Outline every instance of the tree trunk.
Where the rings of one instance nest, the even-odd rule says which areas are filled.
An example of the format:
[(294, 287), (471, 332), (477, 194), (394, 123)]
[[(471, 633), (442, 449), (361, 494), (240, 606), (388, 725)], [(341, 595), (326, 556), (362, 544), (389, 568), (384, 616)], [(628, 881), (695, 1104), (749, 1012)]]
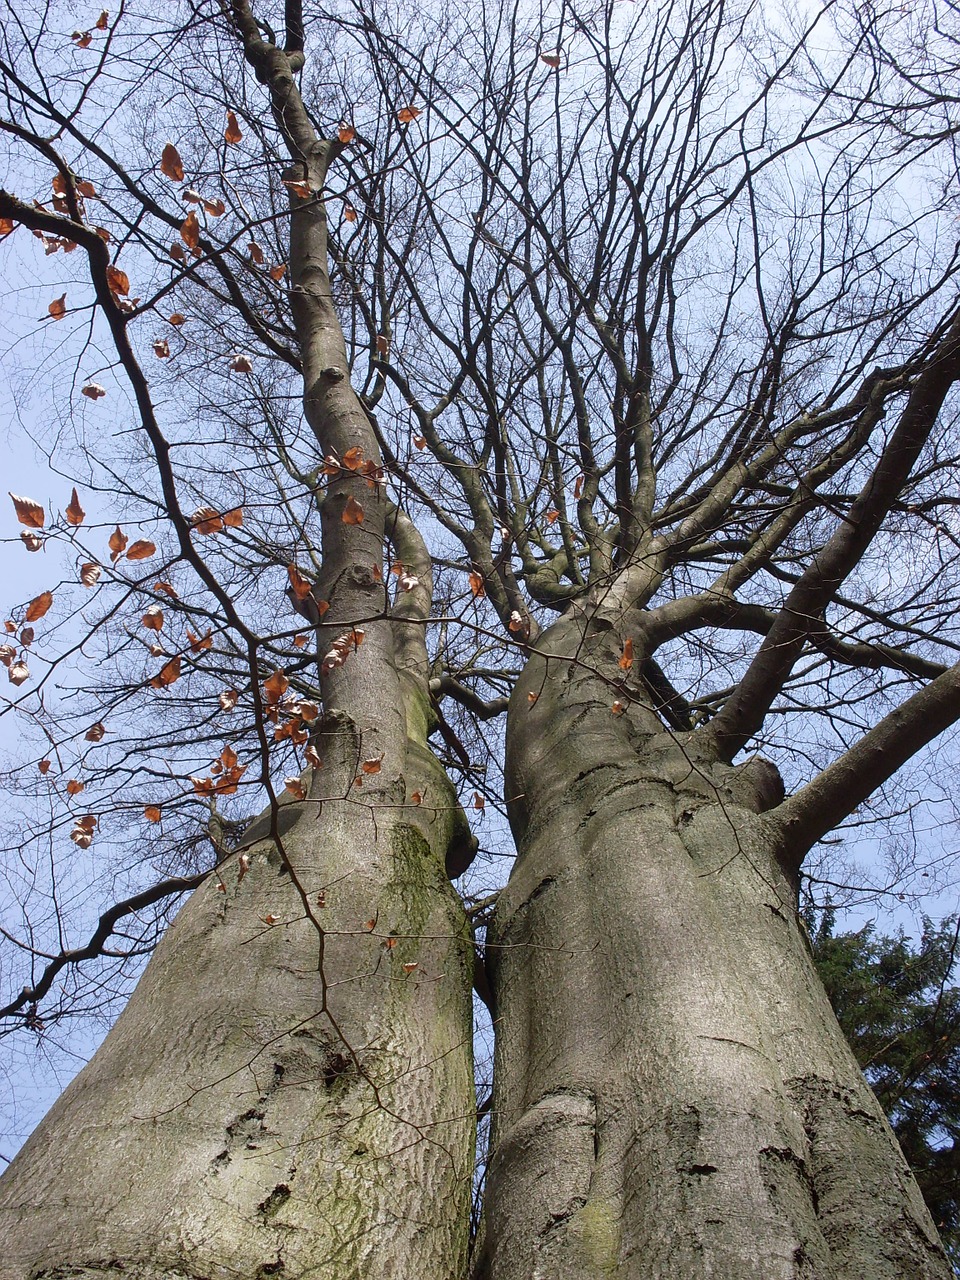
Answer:
[(474, 1265), (475, 1280), (578, 1280), (708, 1276), (734, 1280), (870, 1280), (950, 1276), (950, 1270), (922, 1199), (883, 1115), (843, 1038), (812, 964), (790, 876), (779, 863), (776, 805), (782, 792), (775, 769), (758, 759), (733, 768), (699, 756), (697, 735), (666, 732), (632, 680), (630, 698), (619, 683), (617, 634), (563, 621), (539, 640), (533, 657), (512, 698), (508, 719), (507, 784), (519, 857), (497, 908), (488, 946), (497, 1032), (492, 1134), (483, 1230)]
[[(345, 1280), (449, 1280), (464, 1274), (473, 1158), (474, 1110), (469, 997), (473, 949), (462, 910), (442, 867), (445, 846), (457, 838), (455, 796), (425, 745), (424, 721), (397, 759), (389, 726), (404, 707), (383, 705), (383, 740), (341, 715), (328, 716), (316, 741), (325, 766), (314, 775), (308, 801), (281, 804), (274, 840), (269, 812), (255, 822), (243, 851), (250, 865), (243, 875), (238, 851), (208, 880), (181, 910), (105, 1044), (60, 1099), (0, 1181), (0, 1276), (12, 1278), (235, 1279), (280, 1275)], [(363, 665), (363, 648), (351, 657), (353, 686), (366, 681), (368, 701), (383, 695), (382, 681)], [(359, 762), (386, 742), (382, 772), (352, 787)], [(431, 809), (410, 802), (416, 789), (433, 796)]]

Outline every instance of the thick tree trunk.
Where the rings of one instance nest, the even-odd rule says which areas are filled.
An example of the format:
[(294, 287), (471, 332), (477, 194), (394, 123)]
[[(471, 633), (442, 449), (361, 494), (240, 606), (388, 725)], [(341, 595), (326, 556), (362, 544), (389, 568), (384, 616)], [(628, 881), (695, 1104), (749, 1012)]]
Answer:
[(928, 1214), (898, 1147), (838, 1028), (812, 964), (789, 876), (778, 862), (778, 823), (767, 810), (779, 800), (779, 778), (760, 759), (732, 769), (698, 757), (697, 736), (666, 733), (635, 691), (629, 710), (616, 714), (619, 642), (612, 630), (584, 636), (582, 627), (564, 621), (538, 640), (537, 650), (565, 657), (532, 659), (511, 702), (508, 732), (508, 792), (520, 857), (498, 905), (489, 945), (497, 1034), (492, 1138), (483, 1233), (475, 1258), (476, 1280), (578, 1280), (708, 1276), (732, 1280), (870, 1280), (948, 1276), (950, 1272)]
[(310, 802), (282, 807), (282, 846), (326, 932), (319, 963), (320, 937), (269, 838), (246, 847), (250, 868), (240, 880), (237, 854), (221, 867), (225, 893), (209, 879), (183, 908), (103, 1047), (56, 1104), (0, 1182), (0, 1275), (7, 1277), (256, 1277), (278, 1274), (342, 1279), (420, 1276), (440, 1280), (462, 1275), (473, 1151), (472, 1080), (467, 996), (473, 951), (438, 851), (414, 824), (372, 813), (365, 806)]

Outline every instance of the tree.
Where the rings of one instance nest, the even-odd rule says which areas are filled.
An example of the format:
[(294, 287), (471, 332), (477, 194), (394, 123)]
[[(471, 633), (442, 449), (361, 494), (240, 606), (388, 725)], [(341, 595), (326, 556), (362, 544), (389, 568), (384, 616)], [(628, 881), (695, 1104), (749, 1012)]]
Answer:
[[(47, 305), (50, 331), (92, 304), (78, 374), (109, 344), (109, 371), (71, 397), (91, 416), (129, 387), (119, 444), (83, 436), (86, 490), (115, 490), (125, 530), (84, 541), (80, 496), (51, 525), (37, 500), (14, 500), (27, 550), (68, 545), (81, 583), (46, 589), (12, 617), (8, 665), (18, 708), (47, 740), (36, 785), (81, 850), (109, 833), (137, 848), (159, 820), (161, 878), (114, 906), (82, 949), (10, 936), (40, 965), (3, 1013), (36, 1030), (57, 975), (91, 955), (121, 966), (146, 945), (158, 921), (135, 914), (199, 884), (163, 938), (115, 1028), (0, 1181), (5, 1276), (475, 1276), (935, 1277), (950, 1270), (918, 1188), (830, 1010), (797, 909), (802, 864), (818, 841), (869, 803), (898, 808), (893, 778), (960, 716), (952, 491), (960, 346), (951, 133), (922, 123), (942, 109), (928, 75), (911, 88), (909, 130), (890, 106), (902, 72), (875, 54), (905, 31), (930, 60), (954, 48), (936, 10), (784, 19), (719, 4), (451, 10), (285, 8), (283, 22), (241, 0), (163, 14), (107, 13), (66, 42), (47, 9), (9, 23), (3, 67), (14, 192), (0, 195), (4, 232), (84, 259), (90, 279)], [(497, 1041), (481, 1230), (469, 1243), (474, 1124), (469, 1019), (475, 924), (486, 926), (478, 986), (490, 989)], [(461, 805), (505, 804), (518, 857), (495, 902), (465, 903), (450, 886), (476, 851)], [(114, 675), (82, 686), (50, 630), (27, 665), (28, 626), (90, 589), (98, 592), (84, 643)], [(265, 812), (229, 839), (244, 797), (265, 796)], [(507, 712), (501, 784), (497, 730), (481, 726)], [(52, 674), (78, 690), (63, 709)], [(301, 623), (279, 615), (285, 587)]]
[(812, 938), (818, 970), (844, 1033), (893, 1127), (955, 1266), (957, 1259), (960, 1195), (958, 1132), (957, 1057), (960, 1034), (957, 987), (950, 985), (957, 958), (958, 922), (946, 920), (936, 929), (929, 920), (916, 949), (903, 937), (878, 937), (870, 924), (856, 933), (836, 934), (833, 913), (827, 912), (820, 918)]

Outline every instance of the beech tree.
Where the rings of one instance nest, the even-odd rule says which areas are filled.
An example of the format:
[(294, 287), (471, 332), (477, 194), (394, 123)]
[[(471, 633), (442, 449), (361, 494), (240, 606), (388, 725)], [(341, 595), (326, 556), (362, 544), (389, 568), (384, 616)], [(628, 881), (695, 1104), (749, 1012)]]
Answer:
[[(905, 809), (896, 782), (916, 759), (932, 796), (930, 744), (960, 717), (955, 506), (960, 323), (949, 7), (765, 15), (749, 4), (421, 7), (195, 2), (159, 14), (125, 7), (72, 27), (47, 5), (11, 8), (1, 61), (8, 168), (0, 208), (8, 273), (31, 271), (42, 319), (33, 349), (51, 371), (50, 451), (63, 498), (12, 497), (24, 554), (37, 553), (37, 594), (10, 609), (4, 658), (26, 750), (10, 782), (38, 807), (14, 865), (33, 898), (3, 928), (12, 955), (2, 1015), (12, 1030), (49, 1036), (88, 979), (112, 992), (163, 934), (115, 1026), (0, 1179), (3, 1277), (605, 1277), (944, 1277), (951, 1271), (914, 1179), (829, 1007), (798, 910), (805, 860), (842, 823)], [(471, 1232), (477, 1113), (472, 1067), (471, 984), (492, 1007), (495, 1053), (479, 1230)], [(501, 808), (517, 853), (507, 878), (478, 843)], [(78, 877), (103, 896), (86, 933), (65, 914)], [(887, 52), (913, 50), (923, 74)]]

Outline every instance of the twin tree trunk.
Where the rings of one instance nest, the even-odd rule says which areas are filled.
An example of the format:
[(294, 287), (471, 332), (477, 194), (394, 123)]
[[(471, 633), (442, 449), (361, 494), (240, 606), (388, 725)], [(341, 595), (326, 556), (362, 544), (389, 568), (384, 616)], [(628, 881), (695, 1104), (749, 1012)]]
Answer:
[[(951, 1272), (903, 1158), (838, 1029), (812, 966), (789, 873), (777, 861), (779, 778), (759, 759), (732, 769), (698, 757), (696, 740), (669, 734), (640, 702), (616, 716), (604, 670), (614, 670), (620, 641), (562, 622), (540, 640), (520, 682), (510, 709), (507, 777), (520, 858), (499, 903), (487, 953), (496, 997), (497, 1048), (492, 1140), (483, 1226), (471, 1269), (474, 1280), (597, 1280), (601, 1277), (747, 1280), (947, 1277)], [(401, 793), (444, 785), (419, 733), (411, 736), (401, 771), (389, 771), (374, 829), (368, 806), (317, 799), (283, 806), (273, 830), (310, 901), (325, 887), (323, 963), (318, 965), (318, 933), (262, 819), (247, 837), (251, 869), (240, 879), (237, 855), (185, 905), (104, 1047), (56, 1105), (0, 1182), (1, 1275), (9, 1280), (291, 1277), (325, 1280), (464, 1280), (473, 1129), (467, 1014), (468, 934), (442, 867), (443, 844), (455, 836), (438, 805), (427, 833), (406, 820)], [(319, 747), (338, 774), (355, 767), (358, 745), (348, 722), (332, 720)]]

